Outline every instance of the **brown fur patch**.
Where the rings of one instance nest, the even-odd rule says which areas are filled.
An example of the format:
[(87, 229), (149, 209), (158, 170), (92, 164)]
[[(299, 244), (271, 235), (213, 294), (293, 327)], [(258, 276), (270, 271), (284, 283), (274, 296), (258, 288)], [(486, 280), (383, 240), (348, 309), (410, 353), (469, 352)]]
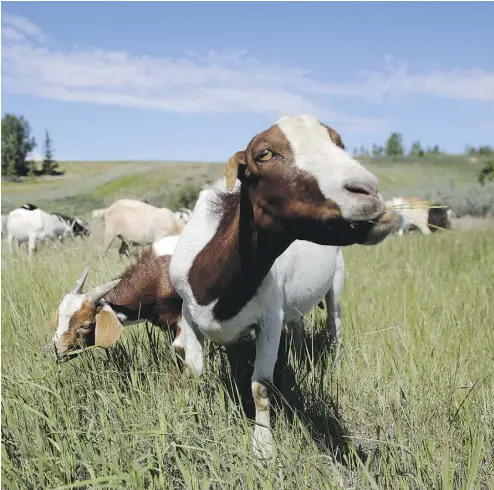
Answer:
[(95, 306), (88, 301), (84, 301), (81, 307), (71, 318), (69, 322), (69, 331), (77, 328), (89, 322), (93, 322), (95, 315)]
[(342, 149), (345, 149), (345, 146), (340, 135), (337, 131), (332, 128), (328, 126), (323, 124), (323, 125), (328, 131), (329, 135), (331, 139), (336, 145)]
[(169, 276), (169, 267), (171, 256), (156, 256), (152, 248), (145, 250), (138, 261), (127, 268), (122, 274), (120, 283), (106, 295), (105, 299), (116, 312), (122, 312), (131, 320), (143, 319), (162, 327), (169, 325), (175, 327), (181, 316), (182, 300), (171, 283)]
[(94, 333), (96, 308), (89, 301), (85, 301), (77, 312), (74, 313), (69, 322), (68, 330), (62, 334), (57, 344), (57, 351), (60, 356), (80, 347), (83, 344), (89, 345), (94, 345)]

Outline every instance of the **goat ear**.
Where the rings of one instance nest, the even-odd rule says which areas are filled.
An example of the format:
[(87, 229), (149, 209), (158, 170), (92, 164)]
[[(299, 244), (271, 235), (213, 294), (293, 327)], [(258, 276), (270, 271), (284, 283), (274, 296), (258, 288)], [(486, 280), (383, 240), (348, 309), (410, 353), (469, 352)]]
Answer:
[(48, 324), (48, 328), (52, 329), (56, 327), (58, 323), (58, 321), (59, 309), (57, 308), (53, 313), (50, 321)]
[(224, 171), (224, 175), (226, 178), (226, 185), (228, 190), (230, 191), (234, 188), (236, 180), (239, 175), (240, 165), (246, 165), (245, 151), (235, 153), (229, 160), (225, 167)]
[(104, 307), (96, 315), (95, 341), (95, 345), (106, 348), (114, 344), (119, 338), (123, 328), (115, 313), (110, 309)]

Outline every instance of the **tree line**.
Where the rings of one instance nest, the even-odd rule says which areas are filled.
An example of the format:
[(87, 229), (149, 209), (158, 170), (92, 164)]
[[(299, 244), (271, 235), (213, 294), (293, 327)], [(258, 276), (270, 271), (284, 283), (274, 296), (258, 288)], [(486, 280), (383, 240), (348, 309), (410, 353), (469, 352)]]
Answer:
[[(2, 137), (1, 156), (2, 178), (15, 178), (28, 175), (59, 175), (58, 165), (54, 158), (53, 142), (47, 129), (45, 135), (41, 168), (37, 168), (37, 163), (27, 160), (28, 155), (36, 146), (35, 140), (31, 133), (30, 125), (24, 117), (9, 113), (2, 118), (1, 133)], [(384, 146), (373, 144), (370, 152), (362, 145), (358, 151), (355, 147), (353, 151), (354, 156), (367, 157), (373, 157), (390, 156), (395, 161), (400, 157), (405, 156), (405, 148), (402, 134), (394, 131), (387, 139)], [(430, 155), (438, 155), (442, 153), (438, 145), (423, 148), (419, 140), (412, 142), (408, 155), (419, 157), (424, 157)], [(489, 158), (485, 163), (479, 174), (478, 179), (481, 184), (494, 179), (494, 159)], [(494, 157), (494, 148), (487, 145), (476, 148), (467, 144), (465, 154), (471, 156)]]
[[(398, 157), (404, 157), (407, 153), (403, 141), (403, 137), (401, 133), (393, 132), (387, 139), (384, 145), (373, 144), (371, 150), (367, 149), (362, 145), (360, 149), (354, 148), (353, 151), (354, 156), (367, 157), (379, 157), (386, 156), (391, 157), (396, 161)], [(418, 139), (412, 143), (407, 155), (419, 157), (425, 157), (429, 155), (439, 155), (444, 153), (437, 144), (424, 148)], [(492, 156), (494, 153), (494, 148), (487, 145), (476, 148), (467, 144), (464, 153), (469, 156)]]
[(54, 154), (53, 141), (48, 131), (45, 131), (45, 137), (43, 147), (43, 159), (39, 168), (36, 161), (28, 160), (28, 155), (37, 146), (35, 139), (31, 133), (31, 128), (29, 123), (23, 116), (19, 116), (11, 113), (7, 113), (2, 117), (1, 134), (2, 138), (1, 147), (1, 162), (2, 178), (13, 179), (24, 176), (31, 175), (59, 175), (58, 164), (54, 158)]
[[(391, 157), (396, 161), (398, 157), (401, 157), (407, 155), (403, 140), (402, 133), (394, 132), (387, 138), (384, 145), (380, 145), (373, 143), (372, 148), (369, 150), (362, 146), (358, 149), (354, 148), (353, 152), (354, 156), (373, 157), (379, 157), (386, 156)], [(438, 155), (442, 153), (438, 144), (424, 148), (419, 140), (412, 142), (408, 155), (420, 157), (424, 157), (428, 155)]]
[[(380, 146), (374, 143), (370, 151), (363, 146), (360, 149), (354, 148), (353, 153), (355, 157), (380, 157), (385, 156), (392, 157), (394, 162), (400, 157), (404, 157), (406, 153), (401, 133), (393, 132), (387, 139), (384, 146)], [(483, 157), (489, 157), (484, 163), (478, 175), (478, 181), (482, 185), (489, 181), (494, 181), (494, 148), (488, 145), (476, 147), (467, 145), (464, 152), (466, 156), (474, 157), (478, 156)], [(415, 140), (412, 144), (408, 155), (418, 157), (425, 157), (429, 155), (438, 155), (443, 154), (439, 146), (435, 145), (423, 148), (419, 140)]]

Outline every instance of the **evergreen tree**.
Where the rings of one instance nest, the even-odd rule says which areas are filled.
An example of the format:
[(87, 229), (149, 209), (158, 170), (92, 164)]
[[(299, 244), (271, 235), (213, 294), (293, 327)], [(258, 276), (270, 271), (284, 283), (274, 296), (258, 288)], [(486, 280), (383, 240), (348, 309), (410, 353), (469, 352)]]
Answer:
[(53, 175), (57, 173), (58, 164), (54, 161), (53, 157), (54, 153), (53, 148), (53, 142), (50, 136), (48, 131), (46, 129), (45, 133), (44, 150), (44, 157), (42, 165), (42, 174), (47, 175)]

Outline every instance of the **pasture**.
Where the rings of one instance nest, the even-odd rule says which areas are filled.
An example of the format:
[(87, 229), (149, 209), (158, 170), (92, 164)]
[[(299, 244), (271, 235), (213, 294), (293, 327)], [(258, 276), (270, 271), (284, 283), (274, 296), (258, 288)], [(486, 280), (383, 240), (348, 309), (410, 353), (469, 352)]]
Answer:
[[(352, 246), (345, 249), (347, 275), (343, 299), (343, 341), (339, 367), (334, 366), (323, 341), (322, 324), (327, 312), (316, 309), (315, 317), (306, 315), (307, 352), (303, 360), (294, 358), (288, 334), (283, 338), (274, 379), (278, 392), (275, 422), (277, 461), (262, 463), (251, 454), (251, 422), (243, 416), (252, 412), (250, 384), (253, 356), (252, 342), (246, 341), (228, 350), (207, 343), (205, 374), (199, 382), (182, 376), (171, 343), (171, 334), (143, 324), (126, 328), (119, 343), (107, 350), (91, 350), (60, 366), (44, 349), (55, 331), (48, 327), (56, 306), (87, 265), (91, 265), (87, 289), (115, 277), (130, 260), (120, 258), (114, 249), (101, 262), (97, 257), (101, 237), (97, 233), (86, 239), (73, 239), (62, 245), (43, 245), (29, 263), (25, 259), (25, 246), (14, 257), (2, 246), (2, 486), (9, 489), (40, 488), (172, 488), (203, 489), (212, 488), (340, 489), (358, 488), (423, 489), (488, 489), (494, 486), (494, 327), (492, 306), (494, 302), (494, 228), (481, 226), (424, 236), (390, 237), (377, 247)], [(149, 176), (129, 170), (110, 180), (100, 176), (130, 163), (120, 163), (93, 172), (91, 184), (75, 185), (82, 177), (66, 176), (55, 182), (2, 185), (4, 202), (19, 204), (26, 201), (54, 210), (57, 202), (87, 215), (97, 200), (112, 200), (128, 190), (127, 197), (160, 196), (182, 182), (197, 184), (222, 174), (222, 166), (175, 164)], [(396, 186), (418, 186), (448, 166), (432, 162), (428, 168), (384, 162), (368, 166), (384, 180), (384, 192)], [(464, 163), (451, 164), (451, 177), (468, 183), (477, 170)], [(38, 194), (31, 188), (47, 186)]]

